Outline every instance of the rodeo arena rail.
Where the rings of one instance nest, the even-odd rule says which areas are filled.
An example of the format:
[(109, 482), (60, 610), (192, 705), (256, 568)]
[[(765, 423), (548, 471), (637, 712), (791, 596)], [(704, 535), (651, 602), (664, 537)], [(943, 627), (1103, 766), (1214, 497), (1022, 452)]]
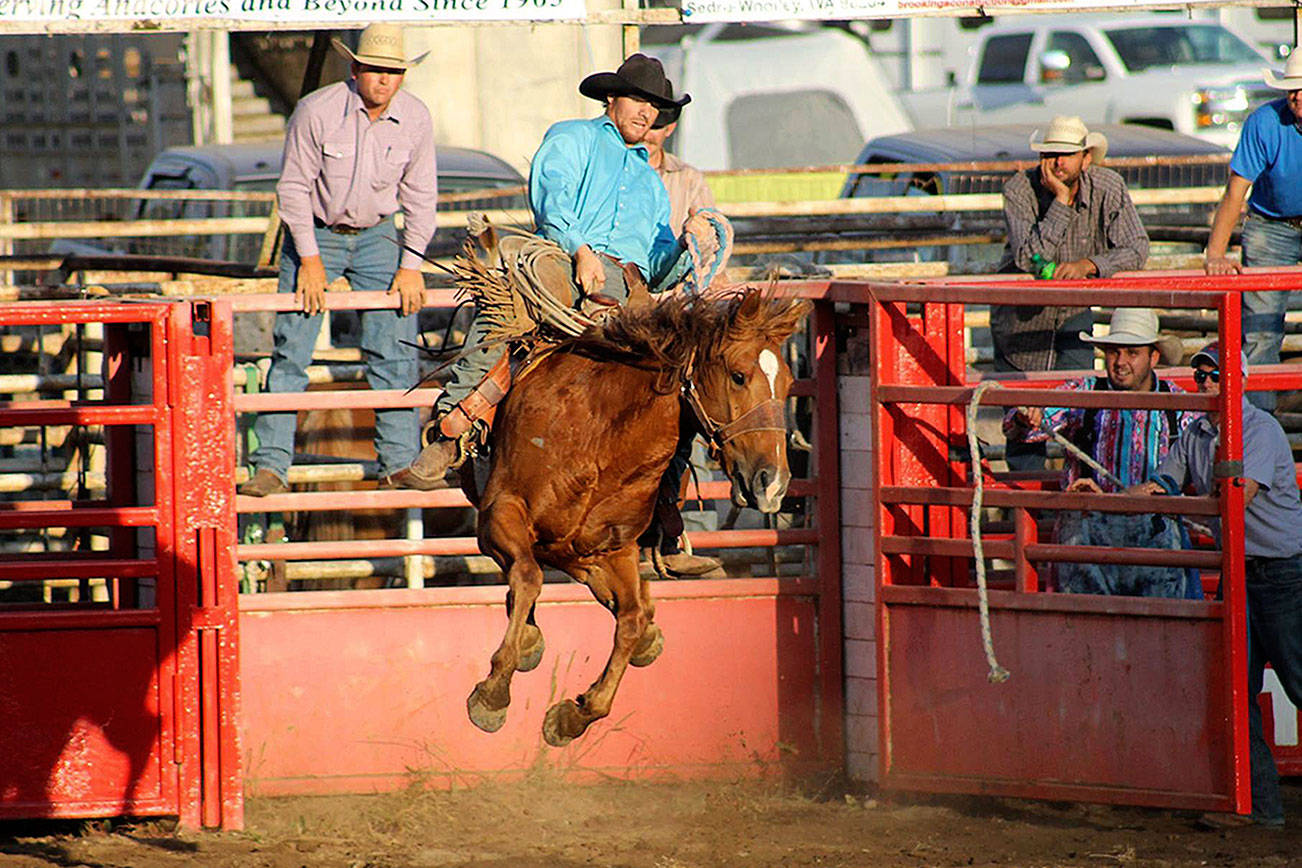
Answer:
[[(1051, 390), (1069, 371), (1012, 378), (975, 372), (987, 304), (1155, 307), (1194, 344), (1212, 331), (1229, 359), (1238, 356), (1240, 292), (1290, 289), (1297, 271), (1214, 278), (1171, 271), (1134, 272), (1102, 282), (1040, 284), (1009, 277), (944, 277), (944, 263), (827, 265), (820, 277), (777, 280), (777, 291), (810, 299), (814, 310), (785, 353), (795, 379), (787, 404), (792, 482), (775, 516), (731, 507), (729, 484), (703, 455), (685, 492), (689, 544), (723, 560), (723, 575), (653, 583), (664, 656), (628, 675), (610, 717), (564, 748), (546, 747), (538, 733), (545, 709), (584, 688), (603, 665), (611, 621), (585, 590), (549, 571), (537, 611), (548, 644), (541, 673), (517, 678), (512, 716), (492, 735), (467, 721), (465, 696), (482, 676), (501, 630), (504, 587), (493, 563), (480, 554), (471, 505), (460, 490), (379, 490), (370, 434), (375, 408), (431, 408), (439, 379), (405, 392), (364, 389), (360, 352), (348, 340), (349, 313), (396, 306), (387, 293), (328, 292), (328, 327), (302, 394), (262, 393), (268, 317), (297, 306), (274, 290), (270, 199), (253, 215), (223, 211), (184, 221), (140, 220), (141, 190), (80, 199), (118, 203), (123, 221), (104, 221), (92, 210), (54, 212), (52, 194), (3, 193), (0, 340), (5, 352), (0, 515), (0, 690), (7, 712), (0, 733), (0, 818), (177, 814), (185, 825), (241, 827), (244, 795), (370, 792), (413, 785), (451, 786), (547, 764), (570, 777), (698, 777), (838, 769), (900, 789), (989, 793), (1246, 812), (1248, 801), (1246, 703), (1260, 700), (1283, 772), (1302, 773), (1296, 713), (1278, 690), (1250, 698), (1246, 685), (1240, 409), (1242, 391), (1302, 389), (1298, 365), (1224, 369), (1219, 397)], [(1136, 407), (1221, 412), (1220, 458), (1228, 472), (1218, 498), (1123, 496), (1058, 491), (1056, 477), (993, 470), (997, 449), (975, 438), (982, 407)], [(998, 193), (963, 193), (721, 207), (739, 223), (738, 253), (989, 244), (995, 230), (945, 216), (995, 211)], [(1065, 510), (1220, 519), (1221, 545), (1196, 533), (1188, 550), (1060, 545), (1049, 539), (1044, 514)], [(1207, 600), (1174, 600), (1056, 593), (1046, 574), (1059, 562), (1166, 565), (1196, 570)], [(298, 410), (299, 438), (287, 494), (241, 497), (255, 413)], [(92, 250), (52, 255), (49, 239), (133, 239), (243, 232), (248, 254), (217, 269), (197, 261), (204, 248), (133, 246), (126, 261)], [(457, 344), (459, 298), (431, 268), (421, 337), (434, 352)], [(1219, 187), (1135, 192), (1152, 205), (1215, 202)], [(1003, 172), (1009, 164), (911, 168)], [(730, 269), (731, 281), (758, 280), (761, 266)], [(516, 190), (444, 202), (458, 210)], [(459, 225), (463, 210), (446, 211), (441, 225)]]

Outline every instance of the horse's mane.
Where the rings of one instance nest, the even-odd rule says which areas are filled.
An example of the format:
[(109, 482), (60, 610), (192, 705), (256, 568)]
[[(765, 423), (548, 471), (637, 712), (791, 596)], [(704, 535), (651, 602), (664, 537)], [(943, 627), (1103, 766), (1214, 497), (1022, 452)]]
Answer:
[(771, 287), (766, 290), (750, 288), (705, 296), (678, 294), (645, 305), (621, 310), (600, 326), (590, 329), (581, 336), (561, 344), (559, 349), (597, 360), (623, 363), (677, 377), (695, 357), (713, 357), (728, 343), (759, 338), (766, 342), (783, 340), (794, 332), (808, 312), (809, 304), (804, 300), (780, 295)]

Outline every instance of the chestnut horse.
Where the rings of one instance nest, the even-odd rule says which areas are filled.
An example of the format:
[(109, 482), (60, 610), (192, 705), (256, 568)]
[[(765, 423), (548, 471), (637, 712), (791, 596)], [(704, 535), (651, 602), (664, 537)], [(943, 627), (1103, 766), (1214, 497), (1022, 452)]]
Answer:
[(577, 700), (565, 700), (548, 709), (542, 730), (548, 744), (562, 747), (609, 713), (625, 667), (650, 665), (664, 648), (647, 581), (639, 578), (637, 537), (649, 526), (660, 482), (679, 441), (680, 421), (705, 435), (731, 481), (733, 502), (771, 513), (778, 511), (790, 478), (786, 457), (785, 404), (792, 378), (780, 348), (807, 313), (808, 303), (751, 290), (716, 297), (672, 297), (655, 305), (625, 309), (602, 326), (560, 346), (516, 383), (500, 408), (493, 430), (491, 468), (479, 502), (478, 540), (482, 551), (496, 560), (508, 581), (508, 625), (487, 677), (476, 686), (466, 702), (472, 723), (491, 733), (505, 721), (513, 673), (538, 666), (545, 642), (533, 616), (547, 564), (584, 583), (616, 619), (613, 649), (601, 676)]

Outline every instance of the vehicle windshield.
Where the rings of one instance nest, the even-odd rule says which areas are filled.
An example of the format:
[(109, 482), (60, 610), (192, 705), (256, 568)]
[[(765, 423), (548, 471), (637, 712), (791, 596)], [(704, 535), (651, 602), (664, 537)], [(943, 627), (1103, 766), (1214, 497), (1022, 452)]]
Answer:
[(1261, 63), (1264, 59), (1237, 36), (1219, 25), (1183, 25), (1152, 26), (1112, 29), (1105, 32), (1127, 70), (1136, 73), (1150, 68), (1190, 64), (1212, 64)]

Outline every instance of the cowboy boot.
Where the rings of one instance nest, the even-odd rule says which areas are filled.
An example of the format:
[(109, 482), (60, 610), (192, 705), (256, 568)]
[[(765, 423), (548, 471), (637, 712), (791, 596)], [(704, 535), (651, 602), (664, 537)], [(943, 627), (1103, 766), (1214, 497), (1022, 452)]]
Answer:
[(287, 493), (290, 489), (286, 481), (274, 472), (265, 468), (258, 468), (250, 480), (240, 486), (237, 493), (243, 496), (262, 497), (271, 495)]
[(511, 382), (509, 354), (503, 353), (471, 393), (450, 409), (441, 413), (422, 428), (422, 449), (411, 465), (387, 476), (381, 483), (382, 487), (433, 490), (447, 487), (443, 476), (477, 454), (486, 442), (497, 404), (504, 398)]
[(460, 456), (462, 448), (456, 439), (444, 436), (440, 428), (441, 419), (428, 422), (422, 430), (423, 448), (411, 465), (386, 476), (381, 483), (382, 487), (392, 489), (412, 489), (425, 491), (446, 488), (445, 476)]

